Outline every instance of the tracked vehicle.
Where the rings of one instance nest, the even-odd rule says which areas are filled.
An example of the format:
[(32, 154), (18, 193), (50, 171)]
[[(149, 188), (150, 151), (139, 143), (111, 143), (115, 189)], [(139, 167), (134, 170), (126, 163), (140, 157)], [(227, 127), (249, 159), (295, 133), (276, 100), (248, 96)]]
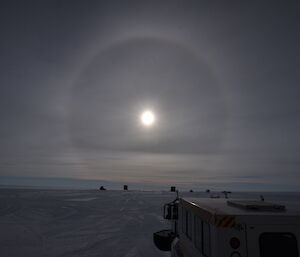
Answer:
[(190, 198), (179, 198), (164, 206), (164, 218), (171, 221), (171, 226), (170, 230), (165, 230), (154, 233), (154, 243), (160, 250), (167, 251), (171, 251), (171, 257), (279, 257), (299, 257), (300, 219), (300, 206), (295, 204), (283, 205), (263, 201), (249, 200)]

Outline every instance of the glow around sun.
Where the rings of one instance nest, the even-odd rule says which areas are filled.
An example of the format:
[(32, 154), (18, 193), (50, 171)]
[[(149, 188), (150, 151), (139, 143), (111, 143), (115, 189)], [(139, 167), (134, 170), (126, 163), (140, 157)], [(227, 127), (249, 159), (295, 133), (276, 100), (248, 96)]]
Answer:
[(142, 113), (140, 117), (141, 122), (143, 125), (148, 127), (153, 125), (155, 122), (155, 116), (153, 112), (149, 110), (147, 110), (143, 112)]

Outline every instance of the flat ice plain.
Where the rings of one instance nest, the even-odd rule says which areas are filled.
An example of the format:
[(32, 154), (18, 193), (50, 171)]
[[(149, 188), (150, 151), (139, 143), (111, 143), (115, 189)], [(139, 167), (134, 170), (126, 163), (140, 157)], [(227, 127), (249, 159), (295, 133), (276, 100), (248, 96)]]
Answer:
[[(72, 257), (80, 256), (89, 257), (150, 257), (169, 256), (169, 253), (161, 252), (155, 248), (152, 238), (153, 232), (169, 227), (169, 223), (162, 219), (162, 205), (175, 199), (175, 193), (154, 191), (125, 191), (69, 190), (47, 190), (25, 189), (0, 189), (0, 257)], [(293, 202), (298, 202), (300, 198), (300, 193), (263, 193), (265, 199), (282, 203), (286, 201)], [(258, 198), (260, 193), (232, 193), (233, 198)], [(184, 196), (191, 196), (208, 197), (208, 193), (183, 193)]]

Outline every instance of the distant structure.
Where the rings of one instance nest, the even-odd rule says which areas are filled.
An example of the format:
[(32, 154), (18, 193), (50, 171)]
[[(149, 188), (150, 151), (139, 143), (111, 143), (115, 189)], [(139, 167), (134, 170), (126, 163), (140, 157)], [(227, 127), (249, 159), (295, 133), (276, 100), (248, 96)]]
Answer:
[(124, 185), (123, 188), (123, 190), (128, 190), (128, 185)]
[(101, 186), (101, 187), (98, 189), (102, 191), (103, 190), (107, 190), (103, 187), (105, 186)]
[(172, 192), (176, 192), (176, 187), (175, 186), (171, 186), (170, 192), (171, 191)]
[(224, 195), (227, 200), (228, 198), (228, 194), (232, 193), (230, 192), (232, 191), (222, 191), (222, 192)]

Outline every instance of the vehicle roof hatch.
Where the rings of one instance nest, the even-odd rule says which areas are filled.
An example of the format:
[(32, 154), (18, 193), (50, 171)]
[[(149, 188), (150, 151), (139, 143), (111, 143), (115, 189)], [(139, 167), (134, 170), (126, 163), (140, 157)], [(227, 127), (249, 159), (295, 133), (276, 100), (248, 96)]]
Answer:
[(285, 206), (283, 205), (273, 203), (269, 202), (253, 200), (228, 200), (227, 203), (230, 207), (231, 206), (242, 209), (254, 211), (285, 211)]

